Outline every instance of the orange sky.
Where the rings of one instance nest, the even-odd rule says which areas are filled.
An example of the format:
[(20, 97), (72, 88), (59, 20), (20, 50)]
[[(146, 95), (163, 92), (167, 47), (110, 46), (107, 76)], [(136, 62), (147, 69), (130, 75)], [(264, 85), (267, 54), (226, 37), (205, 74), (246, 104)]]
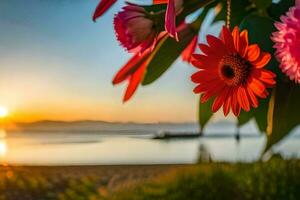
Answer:
[[(130, 102), (123, 105), (122, 101), (125, 85), (113, 87), (111, 83), (112, 78), (122, 65), (132, 56), (120, 46), (115, 38), (112, 21), (114, 13), (120, 9), (124, 2), (120, 1), (103, 17), (96, 24), (91, 20), (91, 16), (98, 1), (76, 1), (71, 3), (67, 1), (21, 1), (11, 0), (0, 2), (0, 105), (8, 107), (10, 111), (10, 118), (15, 121), (60, 120), (95, 120), (118, 121), (156, 122), (161, 121), (180, 122), (197, 121), (198, 97), (192, 92), (194, 85), (190, 80), (190, 75), (196, 70), (192, 67), (179, 61), (158, 80), (154, 84), (139, 89), (137, 93)], [(208, 32), (210, 27), (202, 28)]]

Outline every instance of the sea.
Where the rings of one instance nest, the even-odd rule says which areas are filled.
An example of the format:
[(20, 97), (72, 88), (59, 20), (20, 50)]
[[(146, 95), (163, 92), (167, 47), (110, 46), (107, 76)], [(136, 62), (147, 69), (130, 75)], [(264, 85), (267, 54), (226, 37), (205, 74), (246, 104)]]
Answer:
[[(223, 121), (210, 124), (203, 132), (202, 137), (184, 137), (185, 134), (195, 133), (199, 132), (199, 126), (195, 123), (183, 123), (179, 124), (173, 123), (140, 124), (130, 123), (114, 123), (90, 121), (78, 122), (59, 122), (45, 121), (32, 124), (19, 124), (20, 129), (10, 130), (3, 129), (0, 133), (0, 164), (5, 165), (30, 165), (47, 166), (52, 165), (59, 166), (82, 165), (133, 165), (156, 164), (190, 164), (209, 161), (218, 162), (253, 162), (261, 159), (265, 160), (269, 159), (272, 155), (280, 156), (287, 159), (300, 157), (300, 126), (297, 127), (287, 136), (280, 142), (272, 147), (267, 153), (263, 153), (266, 142), (266, 137), (264, 133), (260, 133), (253, 121), (238, 129), (234, 122)], [(163, 133), (183, 135), (183, 137), (163, 139), (153, 139), (158, 135), (165, 134)]]

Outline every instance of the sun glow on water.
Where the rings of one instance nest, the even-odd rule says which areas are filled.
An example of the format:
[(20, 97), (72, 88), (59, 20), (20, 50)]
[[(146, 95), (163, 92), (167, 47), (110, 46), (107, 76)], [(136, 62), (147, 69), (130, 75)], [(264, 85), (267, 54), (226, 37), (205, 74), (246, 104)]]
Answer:
[(9, 113), (7, 108), (4, 106), (0, 106), (0, 118), (4, 118), (8, 116), (8, 112)]

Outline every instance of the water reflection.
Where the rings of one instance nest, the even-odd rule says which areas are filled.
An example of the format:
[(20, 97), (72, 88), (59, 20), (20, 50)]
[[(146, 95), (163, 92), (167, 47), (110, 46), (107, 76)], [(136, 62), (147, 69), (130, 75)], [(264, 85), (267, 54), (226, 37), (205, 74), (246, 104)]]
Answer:
[(7, 135), (6, 131), (4, 129), (0, 129), (0, 139), (5, 139), (6, 135)]
[(211, 162), (213, 161), (211, 155), (210, 151), (209, 150), (205, 144), (201, 143), (200, 143), (199, 147), (198, 156), (197, 163), (201, 163), (205, 162), (208, 163), (206, 162)]
[(6, 131), (2, 129), (1, 131), (0, 129), (0, 158), (1, 162), (3, 162), (3, 158), (5, 157), (7, 151), (6, 138), (5, 140), (6, 136)]
[(6, 145), (6, 141), (2, 139), (0, 141), (0, 157), (1, 159), (4, 155), (5, 156), (7, 149)]
[[(36, 133), (29, 132), (23, 133), (6, 133), (3, 130), (0, 134), (3, 136), (0, 140), (0, 163), (34, 165), (80, 165), (103, 164), (155, 164), (178, 163), (192, 163), (218, 161), (241, 162), (239, 161), (250, 162), (259, 159), (265, 144), (266, 140), (264, 135), (252, 137), (243, 137), (242, 135), (238, 141), (235, 137), (206, 137), (175, 140), (153, 140), (148, 137), (137, 137), (138, 134), (131, 135), (93, 134), (84, 132), (82, 133), (54, 133), (50, 132)], [(291, 137), (283, 143), (275, 148), (275, 152), (281, 153), (285, 157), (293, 155), (300, 157), (300, 137)]]

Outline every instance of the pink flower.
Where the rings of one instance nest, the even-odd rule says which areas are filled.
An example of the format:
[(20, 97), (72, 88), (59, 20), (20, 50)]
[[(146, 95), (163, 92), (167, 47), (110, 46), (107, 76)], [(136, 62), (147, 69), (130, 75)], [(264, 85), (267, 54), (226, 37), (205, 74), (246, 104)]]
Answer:
[(279, 30), (273, 33), (271, 38), (275, 43), (274, 47), (276, 50), (275, 55), (280, 63), (280, 68), (291, 80), (295, 80), (296, 83), (300, 83), (300, 49), (299, 51), (300, 43), (300, 1), (298, 0), (296, 2), (297, 5), (295, 7), (291, 7), (285, 16), (280, 16), (281, 22), (275, 22), (275, 27)]
[(143, 53), (142, 52), (149, 48), (153, 49), (157, 41), (157, 36), (159, 32), (155, 27), (154, 23), (151, 19), (147, 18), (147, 14), (144, 8), (138, 6), (132, 5), (124, 6), (122, 11), (115, 15), (114, 22), (114, 26), (117, 38), (121, 45), (125, 48), (130, 52), (138, 53), (137, 52)]
[[(155, 51), (153, 51), (149, 48), (142, 52), (138, 52), (119, 70), (115, 76), (112, 81), (114, 85), (127, 81), (128, 81), (128, 85), (126, 89), (125, 94), (123, 98), (123, 102), (128, 101), (134, 94), (138, 88), (143, 79), (148, 66), (151, 61), (152, 57), (155, 55)], [(191, 59), (191, 56), (195, 49), (193, 46), (197, 41), (195, 41), (195, 31), (190, 24), (183, 23), (177, 27), (178, 36), (181, 42), (187, 41), (189, 44), (182, 54), (182, 56), (189, 60)], [(160, 33), (157, 38), (157, 44), (156, 49), (161, 43), (159, 42), (163, 42), (170, 36), (165, 32)]]
[(97, 7), (96, 8), (96, 9), (93, 16), (93, 21), (97, 21), (95, 20), (100, 17), (117, 1), (118, 0), (101, 0)]

